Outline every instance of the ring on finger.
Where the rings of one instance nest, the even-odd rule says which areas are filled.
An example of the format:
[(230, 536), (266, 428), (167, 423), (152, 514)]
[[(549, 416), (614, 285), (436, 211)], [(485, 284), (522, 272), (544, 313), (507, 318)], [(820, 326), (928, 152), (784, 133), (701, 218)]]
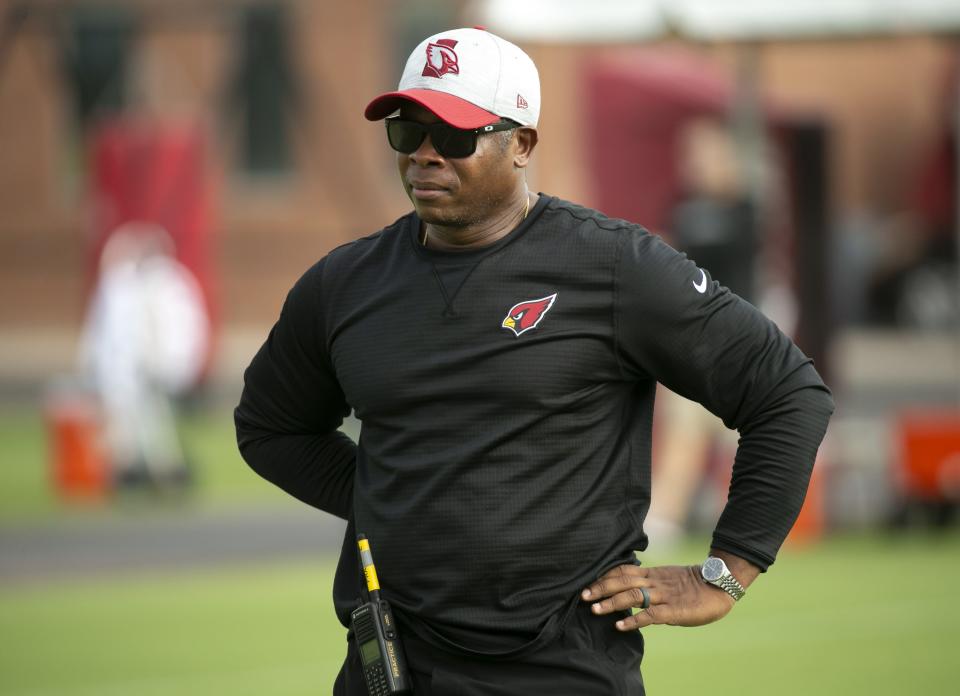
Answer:
[(643, 600), (640, 609), (644, 610), (650, 607), (651, 604), (648, 589), (640, 587), (642, 588), (638, 588), (642, 596)]

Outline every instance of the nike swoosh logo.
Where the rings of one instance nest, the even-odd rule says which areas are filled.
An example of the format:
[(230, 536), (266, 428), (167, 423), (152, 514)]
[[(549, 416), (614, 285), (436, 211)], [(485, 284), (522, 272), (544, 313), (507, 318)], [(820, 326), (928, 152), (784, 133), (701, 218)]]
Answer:
[(694, 288), (701, 294), (705, 293), (707, 285), (707, 281), (705, 273), (701, 268), (701, 283), (692, 282)]

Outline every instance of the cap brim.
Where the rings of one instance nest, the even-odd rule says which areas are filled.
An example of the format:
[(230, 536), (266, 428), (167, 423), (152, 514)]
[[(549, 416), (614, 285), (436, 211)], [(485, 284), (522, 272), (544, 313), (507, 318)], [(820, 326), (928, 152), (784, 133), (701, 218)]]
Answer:
[(466, 129), (479, 128), (499, 121), (500, 117), (481, 108), (459, 97), (443, 92), (424, 89), (410, 89), (386, 93), (377, 97), (369, 103), (364, 112), (366, 119), (373, 121), (383, 119), (399, 109), (404, 102), (414, 102), (429, 110), (445, 122), (457, 128)]

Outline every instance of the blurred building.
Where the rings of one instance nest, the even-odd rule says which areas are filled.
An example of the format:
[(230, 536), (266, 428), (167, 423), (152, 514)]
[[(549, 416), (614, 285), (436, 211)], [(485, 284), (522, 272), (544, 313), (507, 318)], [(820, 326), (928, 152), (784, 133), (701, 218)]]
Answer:
[[(538, 64), (542, 83), (541, 141), (529, 171), (532, 188), (636, 219), (659, 232), (677, 191), (681, 130), (670, 120), (729, 112), (736, 127), (791, 130), (784, 152), (793, 204), (789, 224), (775, 230), (773, 270), (786, 276), (801, 305), (798, 339), (831, 376), (841, 404), (833, 425), (831, 493), (838, 518), (865, 519), (883, 508), (903, 409), (933, 403), (956, 409), (960, 394), (960, 357), (956, 332), (881, 333), (844, 330), (845, 324), (865, 320), (871, 273), (889, 271), (895, 281), (898, 261), (918, 257), (922, 215), (955, 234), (960, 4), (944, 1), (742, 3), (735, 0), (371, 0), (341, 4), (304, 0), (8, 0), (0, 5), (0, 395), (35, 397), (52, 374), (75, 369), (77, 343), (99, 251), (114, 226), (137, 216), (159, 217), (178, 243), (178, 255), (200, 278), (219, 333), (211, 380), (231, 394), (296, 277), (334, 246), (373, 232), (409, 210), (380, 123), (367, 123), (361, 113), (370, 97), (396, 84), (409, 51), (423, 37), (450, 27), (482, 24), (523, 46)], [(754, 172), (754, 187), (770, 179)]]
[(597, 206), (604, 201), (591, 150), (594, 107), (583, 85), (591, 65), (639, 60), (638, 45), (647, 53), (661, 49), (692, 55), (734, 85), (749, 55), (757, 90), (766, 98), (825, 125), (829, 144), (825, 186), (831, 225), (835, 230), (906, 209), (922, 151), (944, 129), (944, 96), (956, 50), (951, 38), (920, 28), (828, 34), (821, 38), (785, 34), (764, 39), (690, 37), (666, 23), (654, 35), (623, 27), (619, 35), (545, 34), (544, 23), (532, 18), (526, 32), (509, 23), (498, 26), (497, 3), (379, 0), (356, 3), (322, 3), (303, 0), (178, 0), (6, 2), (0, 20), (0, 233), (0, 357), (19, 356), (27, 362), (58, 361), (56, 336), (77, 331), (82, 318), (99, 231), (91, 149), (99, 127), (117, 117), (195, 127), (202, 134), (205, 182), (214, 208), (208, 233), (219, 319), (229, 335), (248, 327), (257, 337), (274, 317), (290, 284), (311, 262), (336, 245), (373, 231), (408, 210), (378, 123), (366, 123), (361, 112), (369, 97), (396, 82), (409, 49), (421, 37), (446, 27), (487, 22), (528, 49), (541, 71), (543, 99), (540, 146), (531, 170), (532, 186), (539, 190)]
[(87, 246), (92, 230), (88, 151), (98, 124), (121, 113), (199, 125), (209, 142), (209, 170), (219, 197), (219, 229), (214, 230), (226, 323), (264, 322), (273, 312), (294, 267), (381, 222), (389, 206), (380, 138), (357, 127), (357, 111), (366, 96), (383, 84), (392, 45), (381, 2), (331, 6), (325, 3), (154, 2), (24, 3), (8, 6), (0, 72), (0, 178), (0, 239), (3, 246), (0, 322), (37, 325), (77, 322), (84, 294)]

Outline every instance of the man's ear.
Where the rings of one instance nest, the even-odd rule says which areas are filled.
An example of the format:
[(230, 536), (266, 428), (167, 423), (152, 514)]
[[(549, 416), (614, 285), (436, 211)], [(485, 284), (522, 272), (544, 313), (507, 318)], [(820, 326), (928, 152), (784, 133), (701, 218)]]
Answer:
[(536, 129), (528, 127), (519, 127), (515, 141), (514, 162), (515, 168), (524, 168), (527, 166), (538, 141), (538, 133)]

